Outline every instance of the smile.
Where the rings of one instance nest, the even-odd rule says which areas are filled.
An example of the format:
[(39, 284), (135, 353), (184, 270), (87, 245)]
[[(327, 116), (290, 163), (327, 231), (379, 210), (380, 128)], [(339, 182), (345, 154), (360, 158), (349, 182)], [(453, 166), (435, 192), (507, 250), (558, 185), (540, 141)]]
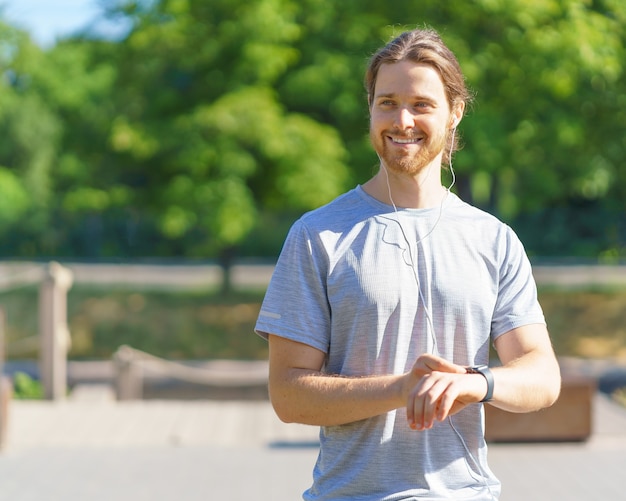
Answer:
[(391, 141), (397, 144), (415, 144), (419, 143), (422, 139), (423, 138), (396, 138), (390, 137)]

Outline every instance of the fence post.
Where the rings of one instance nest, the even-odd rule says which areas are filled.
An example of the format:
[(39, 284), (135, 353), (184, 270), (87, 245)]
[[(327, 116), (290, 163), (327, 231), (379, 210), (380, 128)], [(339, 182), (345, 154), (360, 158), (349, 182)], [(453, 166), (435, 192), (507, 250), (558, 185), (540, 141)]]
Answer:
[(136, 357), (133, 349), (129, 346), (123, 345), (118, 348), (113, 357), (115, 376), (115, 383), (117, 398), (119, 400), (133, 400), (142, 399), (143, 393), (143, 377), (142, 362)]
[(0, 306), (0, 449), (4, 448), (6, 441), (8, 422), (9, 407), (12, 396), (12, 385), (10, 379), (4, 375), (5, 349), (6, 344), (5, 335), (6, 319), (4, 311)]
[(50, 400), (57, 400), (65, 398), (67, 390), (67, 356), (70, 346), (71, 340), (67, 322), (67, 292), (71, 288), (73, 280), (72, 272), (68, 269), (55, 262), (50, 262), (45, 270), (43, 280), (40, 286), (39, 301), (40, 360), (40, 377), (44, 392), (44, 398)]

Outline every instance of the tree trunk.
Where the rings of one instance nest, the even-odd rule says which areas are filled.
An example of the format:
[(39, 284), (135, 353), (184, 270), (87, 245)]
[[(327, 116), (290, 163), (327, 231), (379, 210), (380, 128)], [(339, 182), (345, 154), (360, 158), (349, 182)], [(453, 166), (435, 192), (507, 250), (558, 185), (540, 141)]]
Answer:
[(235, 246), (227, 246), (220, 252), (219, 261), (221, 268), (222, 266), (223, 276), (221, 290), (222, 295), (226, 296), (231, 294), (233, 290), (232, 277), (232, 268), (236, 254), (236, 250)]

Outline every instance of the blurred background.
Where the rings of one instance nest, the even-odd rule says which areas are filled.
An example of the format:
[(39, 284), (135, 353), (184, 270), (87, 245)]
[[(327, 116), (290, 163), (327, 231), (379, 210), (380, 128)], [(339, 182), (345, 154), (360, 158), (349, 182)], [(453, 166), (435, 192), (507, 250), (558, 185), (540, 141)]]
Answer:
[[(476, 99), (460, 126), (464, 147), (455, 157), (456, 191), (463, 199), (498, 216), (517, 231), (537, 269), (557, 270), (562, 280), (539, 280), (540, 296), (559, 357), (626, 360), (626, 278), (621, 279), (626, 251), (626, 4), (621, 0), (476, 0), (472, 1), (276, 0), (67, 0), (58, 2), (6, 0), (0, 2), (0, 305), (6, 313), (5, 334), (7, 368), (24, 375), (16, 394), (37, 395), (41, 285), (49, 261), (59, 262), (73, 273), (67, 292), (67, 358), (72, 361), (111, 361), (122, 344), (166, 360), (192, 361), (227, 360), (261, 361), (267, 357), (266, 344), (252, 332), (269, 273), (293, 220), (368, 178), (376, 171), (376, 160), (368, 141), (368, 114), (362, 80), (368, 56), (393, 35), (416, 26), (434, 26), (457, 55)], [(591, 280), (566, 280), (583, 266)]]

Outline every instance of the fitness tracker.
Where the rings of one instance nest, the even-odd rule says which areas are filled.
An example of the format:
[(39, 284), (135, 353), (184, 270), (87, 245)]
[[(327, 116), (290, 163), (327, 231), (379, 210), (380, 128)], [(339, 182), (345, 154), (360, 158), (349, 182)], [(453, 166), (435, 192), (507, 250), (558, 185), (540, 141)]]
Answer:
[(491, 400), (493, 396), (494, 386), (494, 379), (492, 373), (487, 365), (480, 365), (482, 366), (466, 367), (466, 374), (481, 374), (486, 379), (487, 383), (487, 392), (485, 396), (480, 402), (487, 402)]

